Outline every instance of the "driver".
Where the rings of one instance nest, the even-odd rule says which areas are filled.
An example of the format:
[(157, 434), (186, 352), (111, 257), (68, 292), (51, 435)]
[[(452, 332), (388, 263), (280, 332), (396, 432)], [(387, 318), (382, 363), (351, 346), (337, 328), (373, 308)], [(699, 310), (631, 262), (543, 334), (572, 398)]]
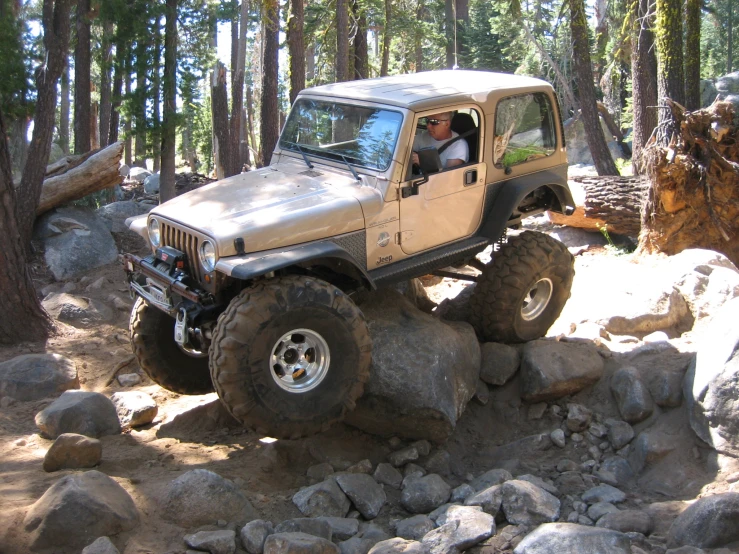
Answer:
[[(451, 120), (453, 116), (453, 112), (444, 112), (427, 116), (427, 129), (416, 136), (413, 143), (412, 164), (419, 164), (419, 157), (417, 151), (423, 148), (429, 147), (433, 147), (438, 150), (441, 146), (451, 139), (458, 136), (458, 133), (451, 130)], [(440, 158), (444, 168), (448, 168), (464, 164), (468, 161), (469, 157), (468, 145), (465, 139), (461, 139), (456, 141), (440, 154)]]

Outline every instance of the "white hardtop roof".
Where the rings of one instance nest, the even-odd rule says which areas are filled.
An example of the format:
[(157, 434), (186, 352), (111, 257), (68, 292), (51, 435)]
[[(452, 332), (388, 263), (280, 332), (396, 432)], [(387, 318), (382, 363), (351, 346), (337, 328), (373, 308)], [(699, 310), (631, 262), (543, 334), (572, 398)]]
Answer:
[(527, 89), (544, 87), (550, 89), (551, 85), (545, 81), (530, 77), (502, 73), (466, 70), (439, 70), (344, 82), (319, 86), (303, 90), (300, 95), (322, 96), (354, 99), (387, 104), (416, 110), (420, 110), (446, 104), (469, 101), (481, 104), (485, 103), (490, 92), (505, 89), (513, 94), (519, 89)]

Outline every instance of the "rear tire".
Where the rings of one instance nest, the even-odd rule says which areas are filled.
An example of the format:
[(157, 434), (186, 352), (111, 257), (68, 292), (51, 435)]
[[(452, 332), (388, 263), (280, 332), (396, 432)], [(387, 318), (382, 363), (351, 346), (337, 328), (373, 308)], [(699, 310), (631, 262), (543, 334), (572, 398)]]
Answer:
[(534, 340), (543, 336), (559, 316), (570, 295), (574, 272), (574, 257), (562, 243), (542, 233), (526, 231), (509, 239), (494, 256), (481, 275), (470, 299), (470, 311), (473, 324), (482, 340), (509, 343), (515, 343)]
[(151, 306), (141, 297), (137, 297), (131, 313), (129, 329), (133, 351), (141, 368), (156, 383), (167, 390), (186, 395), (197, 395), (210, 393), (214, 390), (209, 371), (207, 356), (193, 356), (182, 350), (174, 340), (174, 330), (175, 320), (167, 314), (155, 307)]
[(342, 291), (326, 282), (311, 278), (291, 276), (269, 280), (242, 291), (219, 318), (214, 334), (210, 355), (211, 376), (220, 398), (230, 413), (247, 427), (261, 434), (275, 438), (292, 439), (307, 436), (327, 429), (353, 409), (368, 379), (371, 359), (371, 341), (364, 317), (359, 309)]

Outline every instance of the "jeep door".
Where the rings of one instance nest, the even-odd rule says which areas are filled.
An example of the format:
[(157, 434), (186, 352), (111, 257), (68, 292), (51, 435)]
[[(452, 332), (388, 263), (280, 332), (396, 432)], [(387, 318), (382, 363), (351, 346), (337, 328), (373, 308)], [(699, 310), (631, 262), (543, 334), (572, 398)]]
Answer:
[[(470, 148), (470, 162), (427, 175), (428, 181), (422, 184), (423, 176), (412, 174), (409, 159), (405, 180), (401, 183), (400, 214), (400, 245), (405, 254), (414, 254), (464, 238), (473, 234), (480, 224), (485, 190), (486, 165), (481, 163), (484, 140), (482, 111), (471, 105), (462, 105), (433, 110), (433, 113), (456, 110), (458, 114), (468, 114), (476, 127), (471, 135), (476, 137), (476, 149)], [(422, 112), (416, 115), (415, 122), (417, 133), (424, 132), (427, 112)], [(412, 150), (411, 144), (407, 152)]]

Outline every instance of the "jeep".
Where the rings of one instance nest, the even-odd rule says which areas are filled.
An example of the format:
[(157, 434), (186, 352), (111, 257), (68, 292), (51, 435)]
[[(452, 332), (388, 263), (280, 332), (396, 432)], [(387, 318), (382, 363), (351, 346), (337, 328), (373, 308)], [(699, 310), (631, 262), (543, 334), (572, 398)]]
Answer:
[[(364, 316), (352, 298), (361, 290), (371, 290), (431, 273), (477, 281), (470, 302), (471, 319), (481, 341), (520, 342), (542, 337), (559, 315), (569, 296), (574, 273), (572, 256), (563, 244), (541, 233), (525, 231), (507, 238), (507, 228), (519, 228), (523, 218), (549, 210), (571, 215), (575, 205), (567, 184), (567, 160), (560, 110), (551, 85), (535, 78), (488, 72), (448, 70), (338, 83), (303, 90), (293, 104), (268, 167), (226, 178), (179, 196), (128, 223), (151, 244), (151, 254), (142, 258), (128, 253), (123, 256), (128, 282), (135, 301), (130, 320), (131, 345), (141, 367), (160, 386), (185, 395), (216, 391), (228, 411), (248, 428), (274, 438), (296, 438), (325, 430), (354, 407), (369, 377), (372, 343)], [(430, 146), (413, 153), (414, 138), (440, 122), (429, 117), (447, 113), (454, 141), (467, 141), (468, 159), (452, 167), (443, 167), (439, 151)], [(492, 244), (496, 249), (487, 265), (475, 256)], [(462, 272), (458, 268), (469, 265), (480, 272)]]

